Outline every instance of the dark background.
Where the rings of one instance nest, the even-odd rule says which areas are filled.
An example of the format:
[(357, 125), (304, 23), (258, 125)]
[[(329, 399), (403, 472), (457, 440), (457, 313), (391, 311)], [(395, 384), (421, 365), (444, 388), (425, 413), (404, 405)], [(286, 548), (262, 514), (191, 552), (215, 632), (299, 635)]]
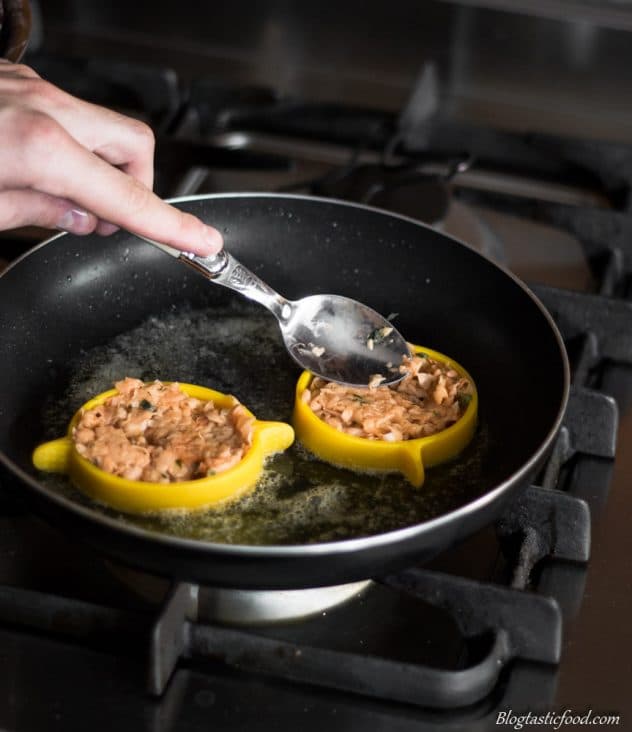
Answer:
[(455, 118), (519, 130), (541, 130), (565, 134), (632, 141), (632, 42), (632, 4), (626, 1), (524, 0), (454, 3), (437, 1), (393, 0), (299, 3), (288, 0), (213, 2), (198, 3), (193, 0), (145, 2), (66, 0), (47, 0), (34, 6), (38, 27), (32, 46), (42, 42), (49, 51), (116, 56), (124, 46), (129, 60), (148, 60), (176, 68), (179, 73), (274, 86), (279, 94), (398, 110), (424, 62), (431, 60), (437, 63), (444, 101)]

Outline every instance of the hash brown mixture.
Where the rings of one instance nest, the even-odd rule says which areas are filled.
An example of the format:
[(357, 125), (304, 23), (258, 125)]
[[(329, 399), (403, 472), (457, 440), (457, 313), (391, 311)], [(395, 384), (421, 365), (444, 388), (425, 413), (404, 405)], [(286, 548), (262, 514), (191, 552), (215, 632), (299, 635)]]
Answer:
[(344, 386), (315, 377), (308, 388), (302, 393), (302, 398), (319, 418), (341, 432), (366, 439), (392, 442), (426, 437), (441, 431), (453, 424), (463, 415), (472, 397), (473, 385), (450, 366), (423, 353), (418, 353), (410, 357), (405, 357), (399, 371), (406, 374), (404, 379), (393, 386), (375, 386), (371, 388), (360, 388)]
[(157, 380), (150, 384), (128, 377), (114, 384), (118, 392), (101, 405), (84, 411), (73, 431), (72, 438), (79, 453), (102, 470), (127, 479), (160, 483), (169, 483), (197, 479), (227, 470), (238, 463), (247, 451), (252, 441), (254, 419), (240, 403), (229, 409), (218, 409), (212, 401), (203, 401), (186, 395), (176, 383), (165, 384)]

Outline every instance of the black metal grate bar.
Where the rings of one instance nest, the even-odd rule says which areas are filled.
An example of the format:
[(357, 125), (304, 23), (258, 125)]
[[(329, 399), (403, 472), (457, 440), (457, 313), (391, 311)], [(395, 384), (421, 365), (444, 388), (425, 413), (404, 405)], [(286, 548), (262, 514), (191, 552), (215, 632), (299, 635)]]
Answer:
[(149, 659), (148, 690), (155, 695), (161, 694), (168, 682), (177, 664), (179, 657), (189, 654), (188, 620), (193, 620), (197, 617), (198, 586), (186, 583), (176, 583), (172, 587), (164, 603), (158, 619), (153, 625), (150, 638)]
[(461, 670), (430, 669), (425, 666), (363, 655), (344, 653), (272, 640), (243, 631), (200, 625), (190, 625), (190, 653), (220, 660), (235, 668), (270, 675), (291, 681), (345, 691), (371, 697), (437, 708), (451, 708), (469, 705), (484, 697), (494, 688), (501, 670), (512, 655), (504, 633), (498, 633), (490, 651), (483, 660), (471, 667)]
[(632, 365), (632, 302), (585, 293), (576, 292), (540, 285), (532, 285), (532, 289), (554, 317), (564, 337), (569, 338), (590, 332), (595, 334), (599, 344), (601, 358)]
[[(559, 609), (553, 599), (430, 571), (414, 568), (379, 580), (394, 589), (451, 611), (466, 638), (493, 632), (493, 640), (488, 651), (480, 661), (464, 669), (446, 670), (374, 656), (323, 649), (264, 637), (252, 632), (185, 621), (184, 611), (192, 595), (190, 585), (178, 585), (170, 595), (156, 624), (154, 634), (170, 649), (176, 648), (185, 656), (210, 658), (240, 670), (270, 675), (291, 681), (345, 691), (372, 697), (437, 708), (450, 708), (469, 705), (485, 697), (494, 687), (501, 671), (511, 659), (517, 657), (551, 663), (558, 662), (561, 645), (561, 626)], [(166, 678), (174, 656), (168, 653), (155, 656), (155, 660), (166, 659), (170, 666), (151, 678)], [(163, 689), (153, 686), (150, 691), (161, 693)], [(174, 617), (183, 621), (173, 624)]]
[[(585, 502), (560, 491), (531, 486), (513, 503), (503, 515), (497, 526), (498, 533), (502, 536), (531, 531), (537, 535), (540, 549), (536, 561), (546, 556), (567, 561), (587, 562), (590, 554), (590, 512)], [(525, 576), (520, 588), (525, 588), (529, 576)]]
[(609, 209), (582, 207), (565, 204), (519, 198), (498, 193), (468, 190), (459, 194), (465, 199), (490, 208), (559, 228), (576, 237), (584, 246), (586, 253), (589, 257), (598, 257), (607, 254), (611, 250), (621, 250), (623, 257), (623, 268), (625, 272), (632, 272), (632, 214)]
[(614, 458), (616, 449), (619, 413), (616, 401), (610, 396), (589, 389), (581, 388), (572, 388), (564, 421), (564, 425), (568, 430), (573, 451), (597, 457)]
[(592, 372), (599, 364), (600, 360), (598, 342), (597, 338), (594, 333), (590, 332), (582, 335), (577, 339), (579, 343), (578, 352), (571, 364), (572, 374), (572, 383), (576, 385), (587, 385)]
[(466, 640), (488, 634), (494, 639), (486, 656), (471, 667), (450, 671), (373, 656), (324, 649), (267, 638), (245, 630), (236, 630), (194, 622), (196, 599), (195, 587), (177, 584), (169, 595), (153, 627), (150, 659), (149, 690), (154, 694), (161, 694), (180, 657), (201, 656), (221, 661), (234, 668), (276, 676), (284, 679), (381, 698), (438, 708), (461, 706), (480, 700), (494, 687), (501, 669), (513, 658), (549, 663), (558, 663), (561, 649), (561, 613), (554, 599), (525, 591), (533, 565), (544, 557), (581, 562), (587, 561), (590, 547), (590, 516), (586, 503), (557, 491), (532, 486), (512, 505), (499, 524), (499, 533), (504, 536), (521, 532), (523, 541), (512, 589), (417, 567), (376, 580), (388, 587), (448, 611)]
[(86, 641), (91, 638), (99, 638), (103, 635), (136, 634), (143, 631), (146, 626), (146, 619), (140, 614), (87, 602), (72, 598), (0, 584), (0, 623), (9, 624)]

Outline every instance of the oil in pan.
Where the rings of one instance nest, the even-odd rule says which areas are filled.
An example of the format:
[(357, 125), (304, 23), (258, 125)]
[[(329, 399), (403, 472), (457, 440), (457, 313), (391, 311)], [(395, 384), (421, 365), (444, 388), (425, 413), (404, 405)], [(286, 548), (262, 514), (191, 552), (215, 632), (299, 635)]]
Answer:
[[(373, 476), (334, 467), (313, 458), (297, 444), (269, 461), (255, 492), (226, 506), (193, 513), (175, 512), (144, 516), (125, 516), (90, 502), (63, 477), (43, 473), (39, 479), (48, 486), (121, 521), (157, 532), (209, 542), (251, 545), (282, 545), (327, 542), (377, 534), (426, 521), (472, 500), (488, 488), (483, 479), (483, 466), (488, 444), (483, 408), (474, 440), (455, 461), (429, 470), (423, 487), (417, 490), (398, 474)], [(298, 369), (288, 357), (273, 318), (255, 306), (237, 301), (225, 307), (202, 310), (183, 308), (149, 319), (140, 326), (120, 335), (105, 345), (80, 354), (69, 366), (69, 381), (63, 394), (51, 395), (43, 408), (42, 421), (47, 439), (61, 434), (74, 410), (92, 395), (104, 391), (124, 376), (201, 384), (225, 393), (232, 393), (262, 419), (290, 421)]]

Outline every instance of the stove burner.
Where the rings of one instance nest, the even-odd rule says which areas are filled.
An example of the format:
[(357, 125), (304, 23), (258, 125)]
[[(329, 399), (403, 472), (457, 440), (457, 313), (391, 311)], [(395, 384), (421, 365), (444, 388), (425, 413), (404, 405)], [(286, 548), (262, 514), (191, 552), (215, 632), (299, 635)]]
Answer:
[(261, 591), (251, 590), (233, 590), (217, 588), (203, 588), (200, 592), (200, 606), (198, 616), (200, 620), (227, 625), (256, 625), (279, 622), (295, 621), (325, 612), (357, 597), (371, 586), (371, 579), (337, 586), (292, 590)]
[[(291, 590), (240, 590), (225, 588), (203, 587), (199, 588), (199, 603), (196, 613), (197, 618), (214, 624), (256, 626), (274, 623), (293, 622), (326, 612), (360, 596), (372, 584), (370, 579), (342, 585)], [(113, 562), (107, 562), (108, 570), (133, 592), (146, 601), (156, 604), (162, 604), (169, 590), (169, 584), (167, 580), (125, 567)]]

